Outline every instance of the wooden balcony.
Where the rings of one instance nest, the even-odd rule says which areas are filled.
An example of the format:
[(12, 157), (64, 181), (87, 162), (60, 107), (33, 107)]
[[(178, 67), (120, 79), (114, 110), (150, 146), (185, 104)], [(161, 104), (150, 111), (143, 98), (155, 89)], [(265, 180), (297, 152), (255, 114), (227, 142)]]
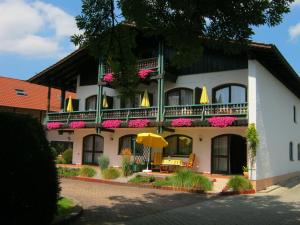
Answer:
[[(248, 112), (248, 103), (238, 103), (234, 104), (218, 104), (196, 105), (172, 106), (165, 106), (163, 113), (166, 120), (183, 117), (186, 118), (205, 119), (214, 116), (235, 116), (243, 119), (247, 118)], [(154, 120), (157, 118), (158, 108), (156, 107), (151, 107), (147, 108), (136, 108), (114, 109), (102, 109), (101, 116), (102, 120), (115, 119), (123, 120), (134, 119), (149, 119)], [(48, 117), (47, 122), (63, 122), (78, 121), (95, 122), (96, 118), (96, 111), (79, 111), (70, 113), (65, 112), (53, 113), (48, 113)]]
[[(158, 68), (158, 58), (156, 57), (154, 58), (150, 58), (146, 59), (138, 60), (137, 68), (138, 70), (143, 69), (152, 69), (154, 70)], [(108, 65), (104, 65), (104, 74), (108, 73), (112, 73), (112, 69)]]
[(196, 118), (205, 119), (214, 116), (234, 116), (244, 118), (246, 118), (248, 113), (248, 103), (239, 103), (235, 104), (214, 104), (196, 105), (174, 106), (165, 106), (164, 111), (164, 116), (166, 119), (179, 118), (177, 117)]
[(127, 120), (128, 119), (155, 119), (157, 115), (158, 110), (157, 107), (150, 107), (148, 108), (135, 108), (115, 109), (108, 109), (102, 110), (102, 120), (111, 119)]

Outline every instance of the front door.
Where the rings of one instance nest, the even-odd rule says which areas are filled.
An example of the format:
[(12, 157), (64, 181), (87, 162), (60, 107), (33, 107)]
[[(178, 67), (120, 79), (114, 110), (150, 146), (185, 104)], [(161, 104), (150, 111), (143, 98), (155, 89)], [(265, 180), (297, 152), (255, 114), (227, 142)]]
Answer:
[(104, 142), (104, 140), (102, 136), (93, 134), (94, 135), (89, 135), (83, 138), (83, 164), (98, 164), (98, 159), (101, 154), (103, 154)]
[(242, 174), (242, 167), (247, 165), (247, 151), (245, 138), (241, 136), (237, 135), (233, 135), (229, 134), (230, 135), (224, 135), (218, 136), (212, 139), (212, 143), (211, 166), (211, 173), (232, 174)]

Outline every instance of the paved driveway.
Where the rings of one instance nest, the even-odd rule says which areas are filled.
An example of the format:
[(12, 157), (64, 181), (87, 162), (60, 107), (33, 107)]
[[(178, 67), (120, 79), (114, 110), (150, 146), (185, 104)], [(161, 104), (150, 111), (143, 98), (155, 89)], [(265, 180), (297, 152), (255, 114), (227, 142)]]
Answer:
[(100, 224), (161, 225), (228, 225), (295, 225), (300, 224), (300, 180), (289, 187), (279, 189), (270, 193), (261, 193), (254, 195), (209, 198), (205, 195), (189, 194), (157, 190), (142, 189), (130, 187), (125, 187), (88, 183), (78, 181), (66, 180), (62, 180), (63, 194), (68, 195), (77, 199), (82, 202), (85, 209), (83, 217), (73, 224), (80, 224), (89, 225)]
[(176, 192), (142, 188), (131, 187), (112, 185), (97, 183), (93, 183), (78, 181), (67, 179), (61, 179), (62, 195), (72, 197), (80, 201), (85, 209), (83, 214), (80, 219), (72, 224), (96, 225), (101, 224), (115, 224), (116, 222), (132, 220), (136, 218), (142, 217), (159, 213), (176, 208), (194, 204), (197, 203), (206, 201), (210, 196), (187, 193), (180, 193)]

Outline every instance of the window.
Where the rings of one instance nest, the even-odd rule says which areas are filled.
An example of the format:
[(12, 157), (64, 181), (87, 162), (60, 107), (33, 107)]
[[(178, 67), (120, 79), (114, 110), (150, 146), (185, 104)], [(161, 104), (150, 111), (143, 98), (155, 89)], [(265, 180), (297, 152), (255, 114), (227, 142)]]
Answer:
[(296, 106), (293, 106), (293, 118), (295, 124), (297, 122), (296, 113)]
[[(123, 97), (125, 96), (120, 96), (121, 100), (120, 107), (123, 108), (140, 108), (141, 103), (144, 93), (145, 92), (143, 92), (135, 94), (134, 99), (134, 101), (130, 101), (132, 100), (128, 98)], [(153, 94), (148, 92), (148, 95), (150, 106), (153, 106)]]
[(89, 135), (84, 137), (83, 140), (83, 164), (98, 164), (98, 159), (101, 154), (103, 154), (104, 144), (104, 138), (101, 136), (93, 134), (94, 135)]
[(20, 89), (15, 89), (17, 95), (22, 96), (27, 96), (27, 94), (24, 90)]
[(298, 143), (298, 160), (300, 160), (300, 143)]
[(94, 96), (91, 96), (87, 98), (86, 99), (85, 106), (85, 110), (87, 111), (92, 110), (96, 110), (97, 104), (97, 95), (92, 95)]
[(246, 86), (239, 84), (225, 84), (227, 85), (222, 85), (217, 87), (213, 89), (213, 102), (216, 103), (226, 104), (229, 103), (242, 103), (247, 102)]
[(293, 144), (291, 141), (289, 144), (289, 155), (290, 161), (293, 161)]
[(184, 135), (173, 135), (168, 137), (167, 136), (166, 140), (169, 144), (168, 145), (163, 151), (164, 156), (183, 156), (185, 157), (191, 154), (192, 152), (192, 147), (193, 143), (192, 142), (192, 138), (189, 137)]
[(176, 88), (178, 89), (173, 89), (167, 92), (166, 95), (166, 104), (170, 106), (181, 105), (189, 105), (193, 104), (193, 90), (185, 88)]
[(119, 138), (119, 147), (118, 154), (121, 154), (123, 150), (127, 148), (130, 149), (132, 154), (138, 155), (142, 155), (143, 151), (143, 145), (136, 143), (136, 135), (126, 135)]

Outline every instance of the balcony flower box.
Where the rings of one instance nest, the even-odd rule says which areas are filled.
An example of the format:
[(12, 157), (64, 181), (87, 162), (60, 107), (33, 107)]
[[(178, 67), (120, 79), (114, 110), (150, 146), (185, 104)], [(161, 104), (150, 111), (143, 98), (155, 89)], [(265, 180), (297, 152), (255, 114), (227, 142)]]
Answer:
[(63, 124), (62, 122), (50, 122), (48, 123), (47, 124), (47, 129), (49, 130), (53, 129), (57, 129), (61, 127)]
[(178, 119), (173, 119), (171, 122), (171, 126), (174, 127), (191, 127), (192, 125), (192, 119), (186, 118), (176, 118)]
[(229, 126), (230, 126), (234, 123), (233, 122), (237, 120), (237, 118), (235, 117), (212, 117), (208, 119), (208, 122), (212, 125), (210, 126), (223, 128)]
[(75, 122), (71, 122), (69, 126), (70, 128), (75, 129), (84, 128), (86, 126), (86, 122), (82, 121), (73, 121)]
[(101, 127), (108, 128), (119, 128), (121, 125), (122, 121), (120, 120), (107, 120), (103, 121), (101, 125), (103, 126)]
[(151, 120), (145, 119), (136, 119), (132, 120), (129, 120), (128, 123), (128, 127), (133, 128), (143, 128), (149, 125), (150, 121)]
[(108, 83), (112, 83), (115, 79), (113, 73), (108, 73), (103, 76), (103, 81), (107, 82)]
[(148, 77), (150, 73), (155, 72), (153, 70), (147, 69), (140, 69), (138, 73), (138, 76), (142, 79), (146, 79)]

